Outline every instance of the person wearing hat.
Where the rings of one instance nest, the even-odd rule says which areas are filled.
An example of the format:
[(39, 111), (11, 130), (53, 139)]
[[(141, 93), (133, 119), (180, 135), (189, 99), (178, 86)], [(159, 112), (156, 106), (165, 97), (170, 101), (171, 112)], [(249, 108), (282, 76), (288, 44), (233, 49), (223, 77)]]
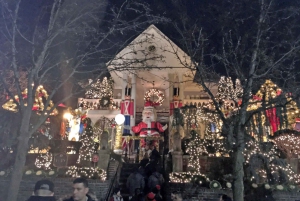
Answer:
[(133, 201), (144, 201), (145, 200), (145, 196), (143, 194), (141, 189), (140, 188), (136, 188), (135, 191), (135, 192), (134, 196), (130, 199), (128, 200)]
[(54, 201), (56, 200), (54, 196), (54, 183), (49, 180), (39, 180), (41, 181), (37, 181), (34, 188), (33, 195), (27, 200), (30, 201)]
[(146, 201), (156, 201), (155, 198), (155, 194), (151, 192), (149, 193), (148, 193), (146, 197)]
[(160, 193), (160, 189), (161, 189), (160, 185), (156, 185), (156, 186), (152, 191), (155, 195), (155, 200), (158, 201), (163, 201), (162, 197)]
[(123, 199), (121, 195), (121, 191), (120, 190), (122, 189), (118, 188), (115, 188), (114, 190), (114, 194), (113, 195), (110, 199), (109, 201), (123, 201)]

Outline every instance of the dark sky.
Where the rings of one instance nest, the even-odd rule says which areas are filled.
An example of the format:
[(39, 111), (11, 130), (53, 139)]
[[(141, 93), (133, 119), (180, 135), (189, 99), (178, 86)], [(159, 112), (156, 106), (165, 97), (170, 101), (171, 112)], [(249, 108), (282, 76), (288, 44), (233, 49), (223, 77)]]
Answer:
[[(185, 51), (186, 49), (182, 42), (180, 34), (175, 30), (173, 22), (179, 22), (179, 20), (185, 19), (187, 27), (191, 26), (195, 22), (198, 26), (198, 28), (203, 28), (207, 36), (211, 39), (207, 48), (211, 50), (219, 51), (222, 35), (220, 35), (220, 29), (224, 28), (229, 30), (238, 27), (235, 32), (245, 36), (246, 31), (250, 33), (254, 22), (250, 20), (246, 20), (243, 24), (235, 27), (236, 19), (246, 17), (256, 13), (256, 11), (246, 6), (247, 4), (241, 6), (241, 8), (237, 13), (239, 14), (232, 14), (227, 18), (222, 17), (227, 10), (232, 11), (230, 4), (226, 4), (223, 0), (189, 0), (178, 6), (172, 4), (172, 0), (149, 0), (147, 1), (142, 1), (149, 4), (153, 15), (157, 15), (169, 18), (171, 22), (160, 24), (155, 24), (159, 29)], [(24, 23), (23, 29), (29, 33), (33, 30), (31, 26), (37, 23), (37, 17), (41, 12), (43, 7), (51, 4), (52, 0), (23, 0), (21, 12)], [(139, 34), (150, 25), (146, 23), (131, 30), (113, 34), (102, 48), (109, 48), (113, 44), (123, 43), (126, 39), (130, 38), (134, 39)], [(117, 0), (108, 0), (107, 13), (108, 13), (104, 18), (103, 23), (99, 25), (99, 30), (106, 30), (110, 25), (111, 17), (110, 13), (112, 8), (120, 6), (123, 1)], [(276, 0), (276, 6), (280, 8), (298, 1), (290, 0)], [(127, 12), (123, 19), (128, 21), (138, 16), (139, 12), (127, 11)], [(114, 48), (106, 53), (109, 55), (113, 55), (119, 51), (118, 47)], [(47, 13), (41, 22), (46, 25), (48, 21)], [(183, 31), (183, 27), (181, 23), (175, 24)], [(108, 55), (108, 59), (101, 61), (106, 63), (109, 59)], [(146, 20), (146, 18), (141, 18), (140, 20)], [(91, 63), (90, 63), (92, 68), (95, 66)], [(221, 69), (220, 73), (224, 73)], [(251, 48), (251, 43), (248, 47)]]

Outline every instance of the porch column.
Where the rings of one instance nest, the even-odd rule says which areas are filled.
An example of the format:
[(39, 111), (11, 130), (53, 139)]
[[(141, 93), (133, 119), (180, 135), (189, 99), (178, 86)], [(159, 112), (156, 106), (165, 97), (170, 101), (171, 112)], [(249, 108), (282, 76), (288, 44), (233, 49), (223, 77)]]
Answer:
[[(133, 99), (133, 116), (131, 117), (130, 126), (130, 127), (135, 126), (136, 109), (136, 76), (135, 74), (131, 74), (131, 82), (132, 86), (131, 93), (131, 99)], [(131, 130), (130, 128), (130, 132), (132, 136), (133, 135), (134, 137), (134, 133)]]
[(124, 100), (125, 98), (125, 92), (128, 81), (128, 77), (127, 73), (123, 73), (122, 80), (122, 87), (121, 100)]

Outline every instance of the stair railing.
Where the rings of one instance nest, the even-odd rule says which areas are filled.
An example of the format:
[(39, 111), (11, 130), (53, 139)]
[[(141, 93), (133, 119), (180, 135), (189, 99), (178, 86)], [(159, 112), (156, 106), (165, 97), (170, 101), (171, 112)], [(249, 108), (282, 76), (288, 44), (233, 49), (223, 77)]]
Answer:
[(118, 182), (118, 176), (120, 172), (121, 164), (123, 163), (119, 162), (118, 163), (118, 167), (117, 165), (116, 171), (110, 183), (110, 186), (109, 187), (105, 198), (104, 201), (109, 201), (109, 200), (113, 193), (114, 188), (117, 186)]

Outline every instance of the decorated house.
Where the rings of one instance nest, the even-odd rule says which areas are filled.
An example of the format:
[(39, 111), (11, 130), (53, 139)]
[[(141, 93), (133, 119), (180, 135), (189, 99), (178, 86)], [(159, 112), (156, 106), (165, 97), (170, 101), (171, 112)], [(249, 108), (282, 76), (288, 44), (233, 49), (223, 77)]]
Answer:
[[(139, 157), (133, 157), (142, 159), (146, 145), (152, 143), (172, 152), (172, 168), (170, 177), (172, 182), (184, 183), (194, 181), (205, 182), (208, 178), (208, 171), (214, 171), (208, 164), (213, 164), (212, 160), (219, 158), (224, 162), (224, 157), (230, 159), (229, 152), (224, 145), (224, 138), (221, 134), (222, 123), (208, 94), (195, 81), (195, 70), (188, 55), (184, 52), (156, 27), (151, 25), (125, 48), (117, 54), (115, 58), (107, 63), (111, 78), (90, 82), (92, 89), (87, 92), (85, 97), (79, 98), (79, 106), (88, 111), (87, 115), (98, 130), (100, 144), (108, 144), (107, 148), (119, 154), (124, 154), (124, 158), (130, 158), (139, 152)], [(259, 143), (274, 142), (274, 147), (266, 155), (275, 153), (278, 147), (286, 153), (291, 153), (290, 149), (286, 146), (286, 142), (293, 143), (298, 142), (297, 136), (276, 134), (281, 130), (297, 130), (299, 119), (299, 110), (295, 102), (270, 80), (266, 81), (252, 97), (247, 111), (251, 111), (262, 107), (262, 102), (267, 102), (274, 98), (285, 97), (288, 102), (287, 107), (280, 109), (276, 109), (270, 105), (252, 118), (247, 128), (251, 137), (256, 140), (253, 144), (247, 144), (249, 153), (245, 151), (246, 165), (261, 172), (268, 171), (253, 166), (249, 161), (265, 151), (259, 148)], [(228, 118), (240, 109), (243, 90), (238, 79), (233, 82), (230, 77), (222, 77), (212, 82), (207, 84), (221, 107), (220, 108), (225, 117)], [(282, 161), (281, 165), (269, 167), (273, 174), (270, 178), (262, 174), (253, 176), (253, 171), (247, 176), (256, 182), (266, 182), (265, 178), (280, 182), (274, 178), (278, 171), (285, 171), (292, 182), (298, 182), (298, 176), (292, 172), (297, 172), (298, 164), (286, 165)], [(100, 148), (99, 153), (102, 158), (107, 158), (107, 153)], [(114, 118), (121, 113), (125, 118), (119, 122)], [(271, 163), (282, 159), (265, 158)], [(105, 130), (105, 137), (101, 136)]]
[[(47, 148), (42, 152), (31, 148), (30, 153), (39, 155), (34, 158), (36, 167), (46, 169), (54, 167), (68, 167), (66, 173), (77, 177), (80, 171), (90, 176), (94, 174), (104, 174), (102, 170), (107, 169), (112, 150), (130, 160), (138, 161), (143, 158), (147, 145), (154, 145), (162, 152), (168, 151), (172, 152), (172, 171), (178, 173), (185, 171), (190, 173), (172, 177), (174, 181), (188, 181), (186, 177), (192, 178), (192, 175), (203, 173), (204, 165), (200, 164), (201, 156), (216, 157), (228, 157), (229, 153), (224, 146), (224, 138), (221, 134), (222, 128), (222, 123), (209, 96), (200, 85), (195, 82), (195, 69), (191, 62), (190, 57), (184, 52), (155, 26), (151, 25), (122, 50), (111, 60), (106, 64), (111, 76), (96, 80), (88, 80), (88, 88), (84, 97), (78, 98), (78, 108), (65, 110), (64, 119), (61, 123), (60, 138), (66, 142), (55, 141), (51, 148), (51, 153)], [(297, 135), (280, 135), (277, 131), (286, 130), (299, 130), (299, 110), (296, 104), (288, 94), (283, 94), (280, 88), (270, 80), (267, 80), (253, 96), (248, 107), (248, 112), (263, 107), (262, 102), (267, 102), (280, 97), (288, 101), (286, 107), (280, 109), (270, 106), (253, 116), (247, 128), (251, 137), (259, 142), (267, 142), (271, 140), (291, 158), (298, 154), (298, 149), (293, 149), (294, 155), (286, 144), (287, 140), (290, 145), (299, 141)], [(220, 108), (226, 119), (239, 110), (243, 90), (238, 79), (233, 82), (230, 77), (224, 77), (206, 84), (220, 104)], [(43, 97), (48, 95), (45, 89), (40, 85), (35, 96), (35, 103), (32, 109), (38, 113), (44, 109)], [(7, 110), (17, 112), (16, 105), (11, 98), (2, 107)], [(46, 136), (50, 122), (46, 121), (38, 136)], [(22, 99), (26, 100), (28, 93), (24, 90)], [(57, 114), (57, 110), (53, 110), (53, 115)], [(63, 150), (56, 148), (63, 146)], [(52, 100), (49, 106), (53, 106)], [(97, 162), (101, 157), (101, 163)], [(293, 169), (297, 169), (296, 164)]]
[[(115, 116), (120, 113), (124, 115), (125, 119), (123, 131), (123, 136), (136, 136), (131, 128), (142, 121), (142, 113), (146, 106), (147, 102), (151, 101), (156, 113), (157, 121), (164, 125), (168, 124), (173, 114), (173, 109), (181, 107), (185, 105), (200, 105), (209, 100), (208, 96), (200, 86), (194, 82), (195, 70), (190, 61), (190, 57), (157, 28), (153, 24), (137, 37), (125, 48), (117, 54), (115, 58), (107, 63), (107, 66), (111, 75), (110, 79), (105, 78), (102, 82), (107, 80), (111, 80), (111, 85), (104, 87), (105, 82), (101, 85), (105, 88), (106, 92), (97, 95), (101, 90), (100, 88), (101, 80), (91, 81), (91, 85), (92, 89), (87, 92), (85, 97), (79, 98), (79, 106), (83, 106), (84, 111), (88, 109), (87, 116), (91, 118), (93, 125), (101, 119), (114, 120)], [(163, 133), (166, 141), (165, 146), (171, 149), (169, 141), (173, 141), (169, 133), (172, 129), (170, 128)], [(213, 92), (217, 93), (217, 83), (211, 83), (210, 87)], [(206, 126), (197, 126), (197, 129), (203, 128)], [(110, 133), (113, 142), (114, 133)], [(99, 84), (98, 90), (95, 90)], [(111, 132), (115, 131), (111, 128)]]

